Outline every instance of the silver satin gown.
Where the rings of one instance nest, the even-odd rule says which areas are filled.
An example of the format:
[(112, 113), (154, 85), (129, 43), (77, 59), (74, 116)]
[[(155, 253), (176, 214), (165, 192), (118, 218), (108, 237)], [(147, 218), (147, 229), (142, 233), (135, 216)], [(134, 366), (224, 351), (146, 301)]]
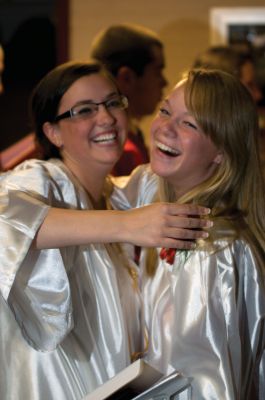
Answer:
[(50, 206), (77, 209), (91, 209), (92, 205), (86, 193), (62, 163), (58, 160), (44, 161), (30, 160), (19, 166), (14, 170), (0, 176), (0, 235), (1, 239), (0, 254), (0, 366), (0, 400), (78, 400), (130, 364), (132, 353), (140, 350), (141, 340), (140, 302), (135, 283), (124, 264), (122, 253), (118, 254), (112, 246), (98, 245), (77, 246), (39, 251), (32, 246), (34, 237)]
[[(265, 400), (265, 308), (264, 275), (257, 263), (249, 244), (240, 239), (228, 244), (225, 237), (229, 236), (229, 232), (225, 232), (221, 226), (213, 228), (219, 232), (219, 238), (215, 243), (220, 249), (216, 252), (207, 252), (203, 250), (177, 252), (173, 265), (160, 258), (155, 277), (151, 278), (143, 272), (141, 278), (141, 284), (143, 296), (146, 326), (148, 331), (149, 345), (146, 355), (147, 361), (167, 375), (176, 370), (191, 379), (191, 393), (180, 399), (207, 400)], [(141, 166), (129, 178), (115, 178), (116, 188), (112, 200), (115, 207), (125, 209), (151, 203), (158, 186), (157, 178), (147, 166)], [(141, 266), (145, 264), (146, 251), (142, 251)], [(265, 264), (263, 250), (260, 261), (264, 272)]]

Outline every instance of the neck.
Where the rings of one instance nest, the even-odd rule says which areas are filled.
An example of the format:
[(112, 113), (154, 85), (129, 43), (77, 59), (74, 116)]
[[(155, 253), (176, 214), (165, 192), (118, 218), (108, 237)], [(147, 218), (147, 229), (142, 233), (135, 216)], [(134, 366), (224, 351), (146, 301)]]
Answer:
[(171, 201), (175, 202), (177, 201), (189, 191), (190, 190), (186, 190), (181, 186), (176, 186), (176, 184), (175, 183), (170, 181), (170, 180), (165, 179), (164, 182), (164, 184), (162, 184), (162, 189), (164, 193), (163, 198), (167, 199), (167, 201)]
[(98, 175), (100, 174), (94, 175), (93, 179), (86, 174), (78, 175), (78, 179), (81, 184), (90, 196), (92, 201), (95, 208), (101, 208), (102, 202), (103, 191), (106, 177), (105, 173), (103, 177)]
[(91, 199), (95, 208), (101, 208), (102, 198), (104, 186), (109, 170), (107, 171), (98, 169), (92, 171), (89, 168), (85, 170), (78, 168), (78, 165), (71, 165), (66, 161), (65, 164), (75, 177), (77, 180), (87, 192)]
[(182, 188), (176, 188), (175, 186), (174, 191), (174, 196), (176, 201), (178, 201), (181, 197), (185, 195), (186, 192), (187, 194), (187, 191), (183, 190), (180, 189)]

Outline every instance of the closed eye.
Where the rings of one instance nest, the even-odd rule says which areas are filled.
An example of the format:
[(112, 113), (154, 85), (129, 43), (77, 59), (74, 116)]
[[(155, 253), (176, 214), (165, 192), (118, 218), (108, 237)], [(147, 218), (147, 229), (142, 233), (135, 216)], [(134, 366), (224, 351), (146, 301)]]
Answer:
[(165, 108), (161, 107), (159, 110), (159, 114), (163, 116), (169, 116), (170, 115), (169, 111)]
[(122, 99), (116, 98), (112, 98), (114, 99), (110, 99), (105, 103), (107, 107), (108, 108), (121, 108), (122, 103), (121, 100)]
[(85, 106), (80, 106), (80, 107), (76, 109), (76, 115), (89, 115), (94, 113), (95, 109), (96, 108), (92, 105), (83, 105)]
[(198, 127), (194, 124), (189, 121), (185, 120), (184, 119), (183, 124), (195, 130), (198, 130)]

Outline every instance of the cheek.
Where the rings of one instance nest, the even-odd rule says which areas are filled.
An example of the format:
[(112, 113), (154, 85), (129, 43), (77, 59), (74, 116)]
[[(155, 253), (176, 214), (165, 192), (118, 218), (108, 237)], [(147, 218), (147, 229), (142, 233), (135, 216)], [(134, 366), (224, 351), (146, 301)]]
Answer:
[(124, 112), (119, 118), (118, 121), (120, 128), (126, 131), (127, 133), (128, 129), (128, 125), (129, 127), (128, 121), (128, 117), (127, 113)]
[(155, 134), (159, 127), (160, 126), (158, 117), (155, 117), (155, 118), (151, 124), (150, 128), (150, 132), (151, 138), (152, 139), (154, 138)]
[(79, 145), (79, 143), (87, 139), (88, 135), (88, 133), (91, 129), (91, 127), (84, 121), (74, 121), (74, 123), (68, 126), (68, 128), (63, 131), (61, 135), (63, 145), (72, 148), (70, 147), (75, 147)]
[(154, 121), (153, 121), (150, 127), (150, 134), (149, 138), (150, 144), (150, 150), (152, 150), (154, 146), (155, 137), (155, 133), (157, 128), (156, 122)]
[(194, 151), (196, 155), (197, 159), (202, 160), (199, 162), (203, 165), (204, 165), (208, 166), (213, 163), (218, 153), (218, 151), (213, 143), (208, 141), (209, 140), (206, 140), (199, 142), (195, 148)]

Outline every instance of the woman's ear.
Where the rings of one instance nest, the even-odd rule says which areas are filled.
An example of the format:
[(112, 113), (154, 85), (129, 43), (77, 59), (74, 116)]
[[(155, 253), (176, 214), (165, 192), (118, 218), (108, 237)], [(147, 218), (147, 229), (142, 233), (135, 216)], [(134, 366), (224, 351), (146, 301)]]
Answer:
[(131, 88), (135, 86), (135, 81), (137, 77), (136, 73), (129, 67), (125, 66), (121, 66), (123, 67), (120, 67), (115, 78), (118, 84), (118, 86), (122, 93), (126, 95), (130, 94)]
[(56, 125), (49, 122), (45, 122), (43, 125), (43, 131), (46, 136), (50, 142), (56, 146), (56, 147), (61, 148), (63, 144), (60, 131)]
[(213, 162), (217, 164), (221, 164), (221, 163), (223, 160), (223, 153), (221, 152), (219, 152), (214, 159)]

